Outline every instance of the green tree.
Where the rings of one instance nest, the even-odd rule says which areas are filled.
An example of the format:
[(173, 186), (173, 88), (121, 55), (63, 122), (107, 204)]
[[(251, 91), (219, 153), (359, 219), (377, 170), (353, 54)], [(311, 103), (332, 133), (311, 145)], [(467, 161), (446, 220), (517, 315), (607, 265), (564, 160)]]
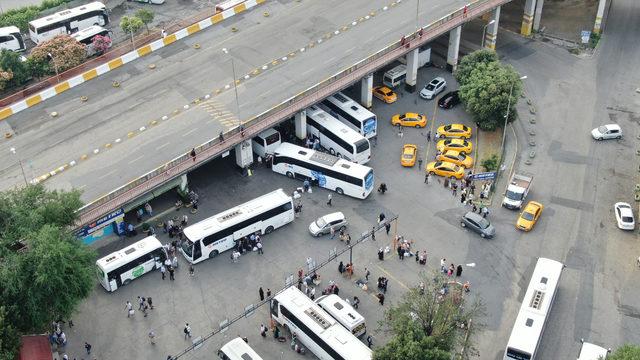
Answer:
[(460, 98), (465, 105), (466, 110), (470, 112), (482, 130), (494, 130), (498, 127), (503, 126), (509, 106), (509, 123), (517, 118), (515, 106), (522, 92), (522, 82), (518, 73), (509, 65), (502, 65), (497, 62), (478, 62), (469, 73), (467, 78), (463, 81), (459, 89)]
[(640, 347), (636, 345), (625, 344), (607, 357), (607, 360), (640, 360)]
[(134, 37), (134, 33), (138, 32), (144, 25), (143, 21), (139, 18), (135, 16), (124, 16), (121, 18), (120, 27), (126, 33), (130, 33), (132, 45), (135, 49)]
[(147, 33), (149, 33), (149, 29), (148, 24), (152, 23), (154, 19), (154, 13), (151, 11), (145, 8), (140, 8), (142, 9), (137, 10), (135, 14), (136, 17), (140, 19), (143, 23), (146, 29)]
[(485, 49), (476, 51), (465, 56), (461, 59), (460, 63), (457, 68), (454, 75), (456, 79), (460, 85), (466, 84), (471, 74), (476, 67), (480, 64), (498, 63), (499, 61), (496, 51)]
[(19, 54), (15, 52), (4, 49), (0, 53), (0, 69), (12, 73), (12, 79), (8, 82), (7, 87), (13, 87), (18, 86), (23, 84), (31, 78), (28, 68), (24, 61), (22, 61)]
[(0, 355), (15, 356), (17, 336), (22, 333), (44, 332), (51, 320), (59, 318), (69, 318), (77, 306), (90, 292), (94, 286), (93, 266), (95, 259), (95, 252), (84, 244), (69, 232), (69, 227), (75, 224), (77, 217), (76, 210), (82, 206), (79, 191), (48, 191), (41, 185), (30, 185), (20, 189), (0, 192), (0, 302), (3, 306), (0, 311)]
[[(421, 279), (424, 286), (424, 291), (418, 287), (410, 289), (397, 304), (387, 310), (381, 326), (393, 335), (391, 341), (374, 351), (374, 360), (428, 359), (441, 360), (451, 359), (455, 348), (464, 343), (467, 350), (463, 357), (467, 358), (475, 353), (472, 337), (465, 334), (465, 329), (472, 319), (474, 324), (473, 329), (479, 328), (479, 317), (483, 315), (483, 305), (477, 300), (468, 304), (460, 284), (453, 282), (439, 274), (428, 276), (421, 274)], [(449, 290), (445, 296), (439, 293), (446, 283)]]

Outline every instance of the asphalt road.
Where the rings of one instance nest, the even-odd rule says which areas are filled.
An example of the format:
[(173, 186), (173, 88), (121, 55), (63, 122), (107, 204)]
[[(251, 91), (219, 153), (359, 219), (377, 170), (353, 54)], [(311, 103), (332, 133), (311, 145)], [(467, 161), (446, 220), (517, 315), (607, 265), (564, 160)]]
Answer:
[[(47, 187), (67, 189), (73, 187), (83, 189), (83, 200), (90, 201), (166, 162), (215, 136), (222, 130), (238, 126), (237, 118), (245, 120), (271, 107), (368, 56), (409, 32), (416, 27), (415, 2), (405, 1), (384, 11), (378, 11), (391, 2), (387, 0), (360, 1), (273, 1), (179, 42), (17, 114), (0, 124), (0, 131), (13, 131), (17, 135), (0, 145), (0, 153), (7, 154), (10, 148), (16, 148), (17, 156), (0, 156), (0, 188), (7, 188), (23, 181), (18, 162), (22, 160), (27, 178), (34, 178), (75, 160), (77, 165), (46, 181)], [(329, 39), (238, 86), (239, 109), (236, 109), (232, 88), (186, 111), (183, 106), (232, 82), (231, 57), (238, 78), (315, 41), (377, 10), (377, 15)], [(439, 0), (420, 5), (420, 21), (423, 26), (464, 5), (464, 0)], [(112, 81), (120, 81), (120, 88), (111, 87)], [(61, 114), (54, 119), (50, 115), (53, 110)], [(86, 95), (89, 100), (83, 104), (79, 98)], [(175, 109), (181, 109), (180, 115), (171, 116)], [(192, 47), (195, 43), (202, 45), (198, 51)], [(238, 33), (231, 32), (231, 27), (238, 27)], [(151, 64), (157, 65), (153, 71), (147, 67)], [(229, 49), (229, 55), (222, 52), (223, 48)], [(262, 12), (269, 12), (270, 17), (264, 17)], [(169, 115), (169, 120), (160, 120), (165, 115)], [(137, 134), (129, 139), (129, 132)]]

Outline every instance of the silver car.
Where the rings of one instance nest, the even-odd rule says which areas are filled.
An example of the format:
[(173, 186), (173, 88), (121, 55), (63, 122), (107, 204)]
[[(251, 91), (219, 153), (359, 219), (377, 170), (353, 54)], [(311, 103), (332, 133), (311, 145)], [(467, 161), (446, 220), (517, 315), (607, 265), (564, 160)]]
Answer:
[(461, 226), (467, 228), (479, 234), (484, 238), (490, 238), (494, 237), (495, 233), (495, 228), (490, 223), (487, 219), (476, 213), (472, 212), (468, 212), (462, 216), (461, 222)]
[(446, 82), (444, 78), (440, 77), (435, 77), (432, 81), (425, 85), (423, 89), (421, 90), (419, 94), (421, 98), (429, 100), (433, 98), (441, 92), (446, 88)]
[(336, 233), (340, 231), (340, 230), (344, 230), (348, 224), (347, 220), (342, 212), (336, 212), (334, 213), (328, 214), (320, 217), (309, 225), (309, 230), (312, 235), (317, 237), (326, 234), (330, 233), (332, 227)]

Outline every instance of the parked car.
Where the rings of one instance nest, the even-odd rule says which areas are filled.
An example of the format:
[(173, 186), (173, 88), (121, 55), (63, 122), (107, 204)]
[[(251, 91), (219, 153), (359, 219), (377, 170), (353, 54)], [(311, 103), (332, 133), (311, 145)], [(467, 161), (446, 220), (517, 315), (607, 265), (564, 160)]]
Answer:
[(530, 201), (525, 207), (523, 211), (520, 215), (517, 221), (516, 226), (517, 229), (525, 231), (529, 231), (533, 229), (534, 226), (538, 220), (544, 208), (542, 204), (534, 201)]
[(479, 234), (484, 238), (491, 238), (495, 236), (495, 228), (490, 223), (487, 219), (476, 213), (472, 212), (468, 212), (462, 216), (461, 222), (461, 226), (469, 229)]
[(456, 90), (447, 93), (440, 98), (438, 102), (438, 106), (441, 108), (445, 109), (449, 109), (455, 106), (460, 103), (460, 99), (459, 97), (458, 90)]
[(628, 203), (622, 202), (617, 202), (614, 206), (614, 210), (617, 223), (618, 227), (623, 230), (635, 230), (635, 222), (633, 212), (631, 207)]
[(395, 92), (394, 92), (389, 88), (385, 86), (377, 86), (373, 88), (372, 92), (375, 97), (383, 101), (388, 104), (390, 104), (396, 101), (397, 100), (397, 96)]
[(424, 87), (420, 92), (420, 97), (424, 99), (430, 100), (436, 96), (446, 88), (446, 82), (444, 78), (440, 77), (436, 77), (427, 84)]
[(442, 153), (448, 150), (456, 150), (463, 153), (468, 154), (472, 152), (472, 142), (462, 139), (447, 139), (443, 140), (439, 140), (436, 146), (438, 152)]
[(401, 165), (405, 167), (412, 167), (415, 165), (417, 154), (417, 146), (413, 144), (405, 144), (403, 147), (401, 158)]
[(470, 128), (462, 124), (450, 124), (446, 125), (443, 125), (437, 128), (436, 135), (440, 138), (446, 138), (444, 137), (453, 138), (463, 138), (467, 139), (471, 137), (472, 133)]
[(617, 124), (606, 124), (608, 125), (603, 125), (596, 128), (592, 130), (591, 134), (593, 138), (597, 140), (618, 139), (622, 139), (622, 132), (621, 127)]
[(406, 113), (404, 114), (398, 114), (393, 116), (391, 120), (392, 125), (397, 126), (414, 127), (418, 128), (425, 127), (427, 123), (427, 119), (424, 114), (412, 113)]
[(309, 225), (309, 230), (312, 235), (317, 237), (322, 235), (330, 233), (332, 226), (334, 231), (338, 232), (345, 229), (348, 224), (347, 220), (342, 212), (335, 212), (320, 217)]
[(427, 164), (426, 169), (427, 172), (433, 175), (437, 175), (445, 177), (449, 177), (457, 179), (460, 179), (464, 177), (464, 168), (449, 162), (436, 161), (438, 162), (431, 162)]
[(437, 155), (435, 160), (449, 162), (468, 169), (473, 167), (474, 161), (472, 157), (464, 154), (459, 151), (455, 150), (448, 150), (443, 153)]

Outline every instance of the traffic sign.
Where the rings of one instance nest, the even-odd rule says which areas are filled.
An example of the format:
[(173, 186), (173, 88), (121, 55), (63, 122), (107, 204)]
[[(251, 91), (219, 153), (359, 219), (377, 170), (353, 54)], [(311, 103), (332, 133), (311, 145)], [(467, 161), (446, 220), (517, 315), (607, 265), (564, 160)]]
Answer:
[(494, 180), (496, 177), (496, 172), (482, 172), (484, 173), (479, 173), (473, 174), (469, 176), (469, 179), (474, 181), (477, 180)]

